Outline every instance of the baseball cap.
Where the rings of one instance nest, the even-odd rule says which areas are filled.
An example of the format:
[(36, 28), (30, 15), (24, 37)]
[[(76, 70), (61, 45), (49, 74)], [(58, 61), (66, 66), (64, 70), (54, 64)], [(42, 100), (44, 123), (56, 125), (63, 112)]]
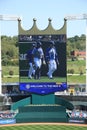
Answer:
[(33, 42), (32, 46), (36, 46), (35, 42), (34, 44)]
[(50, 43), (51, 45), (55, 45), (55, 42), (54, 41), (50, 41)]

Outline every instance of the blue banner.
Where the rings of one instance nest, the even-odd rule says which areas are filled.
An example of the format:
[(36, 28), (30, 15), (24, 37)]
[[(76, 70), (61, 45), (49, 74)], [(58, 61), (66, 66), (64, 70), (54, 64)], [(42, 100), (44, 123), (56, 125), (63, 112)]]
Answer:
[(15, 124), (16, 123), (16, 119), (1, 119), (0, 122), (0, 124)]
[(58, 84), (54, 82), (48, 82), (44, 83), (42, 82), (38, 83), (40, 82), (34, 83), (29, 83), (31, 82), (27, 83), (20, 83), (20, 89), (21, 91), (25, 91), (34, 93), (44, 95), (42, 94), (46, 94), (53, 93), (59, 91), (63, 91), (67, 89), (67, 84), (65, 82), (63, 83)]

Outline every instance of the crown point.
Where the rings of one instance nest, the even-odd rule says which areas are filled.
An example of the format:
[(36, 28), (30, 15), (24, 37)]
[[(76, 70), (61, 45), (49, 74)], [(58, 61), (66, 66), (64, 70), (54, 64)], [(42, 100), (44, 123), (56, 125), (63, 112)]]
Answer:
[(33, 18), (33, 21), (36, 21), (36, 18)]
[(48, 18), (49, 22), (51, 22), (53, 20), (50, 18)]

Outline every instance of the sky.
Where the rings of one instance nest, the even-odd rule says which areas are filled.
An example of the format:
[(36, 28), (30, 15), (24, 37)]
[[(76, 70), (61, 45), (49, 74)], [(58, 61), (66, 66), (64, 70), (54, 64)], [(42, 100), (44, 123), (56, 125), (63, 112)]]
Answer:
[[(58, 30), (59, 29), (63, 26), (64, 22), (64, 18), (67, 16), (68, 16), (76, 15), (87, 14), (87, 0), (30, 0), (0, 0), (0, 15), (16, 15), (22, 18), (21, 24), (22, 22), (22, 26), (25, 30), (29, 30), (32, 27), (33, 23), (33, 18), (36, 18), (37, 20), (37, 25), (40, 30), (41, 30), (45, 29), (48, 25), (48, 18), (51, 18), (52, 20), (52, 24), (53, 28)], [(81, 35), (86, 33), (86, 20), (73, 20), (69, 21), (68, 19), (67, 24), (67, 37), (72, 37), (76, 35), (81, 36)], [(1, 35), (6, 35), (11, 36), (18, 35), (18, 22), (16, 21), (0, 21), (0, 29)]]

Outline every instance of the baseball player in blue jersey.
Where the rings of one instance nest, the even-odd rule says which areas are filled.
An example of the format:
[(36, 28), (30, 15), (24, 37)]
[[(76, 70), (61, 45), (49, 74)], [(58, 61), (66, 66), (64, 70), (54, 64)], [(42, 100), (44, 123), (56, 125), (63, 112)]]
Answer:
[(48, 66), (48, 73), (47, 74), (50, 79), (54, 78), (53, 77), (53, 74), (56, 69), (57, 69), (57, 63), (59, 66), (58, 56), (56, 50), (54, 41), (50, 41), (50, 45), (48, 49), (46, 51), (46, 59)]
[(32, 47), (29, 51), (28, 49), (27, 56), (28, 57), (26, 57), (28, 61), (29, 65), (28, 78), (31, 79), (32, 79), (32, 75), (36, 74), (35, 73), (34, 65), (33, 58), (33, 54), (32, 53), (36, 47), (36, 44), (34, 43), (33, 42)]
[(33, 55), (35, 67), (35, 74), (34, 78), (36, 79), (40, 79), (41, 73), (41, 68), (42, 62), (44, 64), (45, 63), (43, 50), (41, 46), (42, 46), (42, 43), (41, 42), (37, 42), (37, 46), (33, 51)]

